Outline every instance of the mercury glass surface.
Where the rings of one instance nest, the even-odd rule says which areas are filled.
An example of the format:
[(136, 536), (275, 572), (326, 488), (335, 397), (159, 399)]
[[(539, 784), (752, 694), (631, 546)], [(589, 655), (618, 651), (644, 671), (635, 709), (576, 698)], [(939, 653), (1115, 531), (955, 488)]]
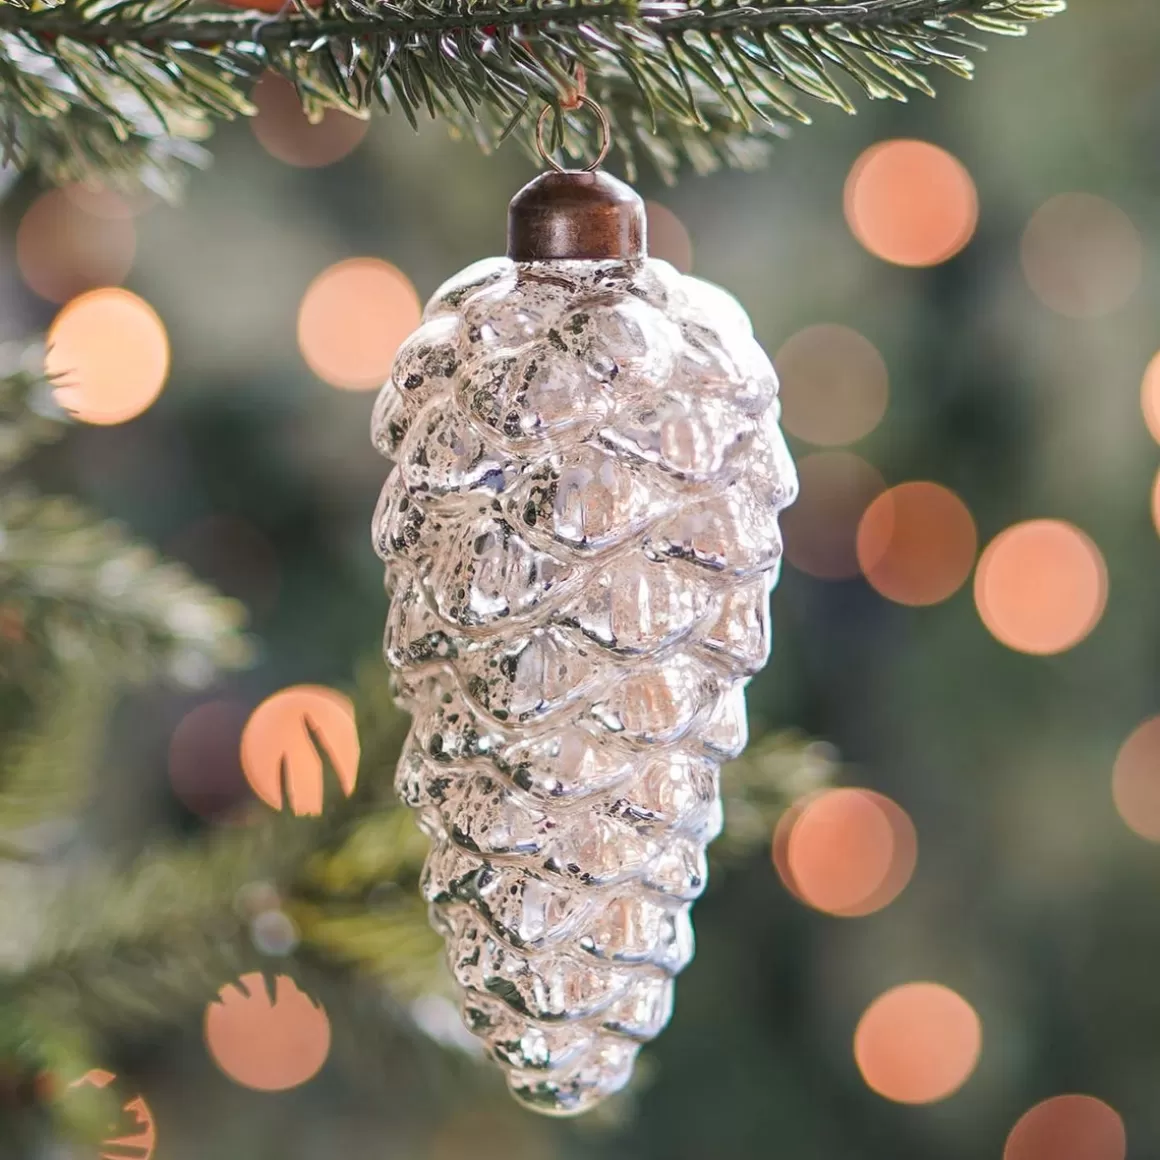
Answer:
[(745, 687), (769, 651), (768, 599), (782, 556), (777, 513), (795, 497), (796, 475), (777, 422), (776, 377), (739, 304), (725, 292), (656, 260), (516, 262), (496, 258), (471, 266), (435, 292), (419, 328), (403, 345), (373, 413), (373, 442), (395, 463), (375, 513), (374, 536), (392, 596), (384, 646), (401, 704), (414, 716), (395, 782), (432, 841), (422, 884), (461, 993), (463, 1015), (523, 1103), (556, 1115), (583, 1111), (627, 1082), (640, 1045), (660, 1032), (671, 1014), (674, 978), (694, 953), (689, 909), (706, 884), (706, 846), (722, 827), (718, 768), (746, 745)]

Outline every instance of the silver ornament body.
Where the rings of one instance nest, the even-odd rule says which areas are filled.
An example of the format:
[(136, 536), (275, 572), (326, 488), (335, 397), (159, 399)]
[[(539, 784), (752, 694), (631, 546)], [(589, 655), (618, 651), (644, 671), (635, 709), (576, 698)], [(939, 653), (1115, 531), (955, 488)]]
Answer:
[(638, 1047), (661, 1031), (672, 1011), (673, 979), (694, 953), (689, 909), (706, 884), (706, 847), (722, 827), (719, 767), (746, 743), (745, 686), (769, 656), (768, 600), (782, 557), (777, 513), (795, 497), (796, 475), (778, 424), (777, 379), (740, 306), (726, 293), (656, 260), (515, 262), (497, 258), (472, 266), (437, 290), (418, 329), (403, 345), (373, 413), (373, 442), (394, 464), (374, 517), (374, 541), (385, 562), (390, 602), (385, 647), (400, 702), (414, 717), (395, 783), (432, 842), (422, 885), (462, 995), (463, 1016), (524, 1103), (557, 1115), (583, 1111), (628, 1082)]

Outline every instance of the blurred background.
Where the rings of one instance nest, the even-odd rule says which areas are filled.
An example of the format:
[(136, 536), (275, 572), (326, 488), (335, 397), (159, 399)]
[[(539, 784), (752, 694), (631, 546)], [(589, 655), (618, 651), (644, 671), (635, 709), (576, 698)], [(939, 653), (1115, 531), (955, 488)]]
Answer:
[[(856, 119), (825, 110), (780, 147), (766, 172), (684, 178), (672, 189), (643, 176), (654, 253), (734, 292), (783, 375), (784, 423), (800, 467), (802, 496), (785, 521), (787, 562), (774, 601), (774, 657), (749, 694), (752, 736), (792, 727), (835, 748), (834, 788), (797, 799), (759, 850), (714, 883), (696, 909), (698, 956), (680, 981), (673, 1025), (645, 1054), (640, 1082), (606, 1112), (575, 1122), (541, 1121), (511, 1104), (497, 1075), (474, 1064), (443, 1007), (414, 1010), (368, 1059), (338, 1015), (307, 1002), (290, 981), (247, 1014), (244, 989), (224, 993), (215, 1017), (109, 1043), (108, 1074), (149, 1109), (155, 1140), (129, 1109), (111, 1160), (394, 1158), (712, 1160), (780, 1155), (823, 1160), (1114, 1160), (1160, 1156), (1160, 535), (1160, 224), (1155, 211), (1160, 173), (1160, 28), (1152, 0), (1083, 0), (1021, 41), (991, 43), (972, 85), (938, 77), (939, 99), (864, 107)], [(386, 601), (367, 526), (387, 468), (367, 440), (371, 400), (423, 299), (469, 261), (503, 251), (506, 202), (533, 171), (514, 150), (486, 158), (433, 125), (414, 136), (401, 118), (307, 124), (279, 82), (262, 82), (257, 121), (225, 128), (181, 207), (13, 184), (0, 207), (0, 338), (51, 330), (55, 357), (84, 371), (62, 399), (84, 421), (34, 464), (37, 480), (109, 513), (249, 607), (258, 662), (240, 673), (139, 690), (118, 704), (106, 750), (94, 755), (89, 831), (104, 849), (132, 854), (158, 834), (197, 831), (253, 796), (235, 755), (252, 710), (281, 689), (342, 686), (379, 645)], [(291, 1012), (283, 1077), (255, 1076), (236, 1043), (275, 1032), (270, 1011)], [(7, 943), (23, 938), (16, 911), (1, 918)]]

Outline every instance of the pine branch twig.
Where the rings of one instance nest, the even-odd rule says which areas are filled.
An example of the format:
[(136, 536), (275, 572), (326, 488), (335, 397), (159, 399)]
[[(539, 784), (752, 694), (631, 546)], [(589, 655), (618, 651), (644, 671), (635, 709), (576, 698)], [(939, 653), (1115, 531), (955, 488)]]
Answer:
[[(114, 697), (107, 675), (94, 665), (80, 664), (41, 680), (31, 699), (35, 706), (33, 722), (4, 741), (0, 780), (0, 862), (7, 858), (3, 839), (7, 833), (73, 812), (84, 796), (93, 754), (99, 752)], [(14, 845), (7, 850), (9, 860), (21, 856), (22, 847)]]
[(23, 487), (0, 495), (0, 526), (5, 530), (0, 552), (0, 603), (7, 614), (18, 618), (22, 636), (45, 640), (52, 652), (77, 660), (115, 654), (125, 677), (143, 678), (158, 670), (188, 686), (205, 685), (219, 667), (238, 667), (248, 660), (249, 643), (240, 630), (245, 617), (243, 607), (196, 580), (183, 566), (160, 560), (152, 550), (133, 542), (117, 524), (95, 518), (70, 499), (41, 496)]
[(1062, 11), (1066, 0), (857, 0), (808, 6), (795, 0), (484, 0), (327, 0), (317, 9), (294, 0), (275, 18), (252, 12), (191, 9), (187, 0), (63, 0), (51, 6), (0, 5), (0, 137), (10, 158), (21, 168), (39, 168), (58, 181), (91, 176), (164, 188), (184, 165), (205, 158), (198, 146), (216, 120), (254, 113), (248, 94), (258, 75), (270, 70), (293, 82), (311, 118), (331, 107), (364, 117), (375, 104), (400, 111), (414, 125), (422, 112), (490, 150), (512, 135), (531, 149), (532, 123), (543, 101), (555, 104), (567, 127), (566, 146), (575, 155), (590, 149), (593, 127), (558, 103), (577, 64), (585, 66), (591, 92), (613, 117), (616, 144), (630, 173), (642, 155), (666, 175), (685, 162), (701, 170), (723, 164), (753, 165), (790, 121), (807, 121), (801, 97), (854, 109), (841, 81), (851, 81), (871, 98), (905, 99), (907, 91), (931, 92), (930, 69), (971, 76), (975, 33), (1021, 35), (1030, 23)]
[(37, 447), (56, 441), (68, 430), (69, 416), (54, 400), (52, 384), (45, 375), (43, 346), (11, 343), (0, 346), (0, 471), (9, 470), (25, 460)]

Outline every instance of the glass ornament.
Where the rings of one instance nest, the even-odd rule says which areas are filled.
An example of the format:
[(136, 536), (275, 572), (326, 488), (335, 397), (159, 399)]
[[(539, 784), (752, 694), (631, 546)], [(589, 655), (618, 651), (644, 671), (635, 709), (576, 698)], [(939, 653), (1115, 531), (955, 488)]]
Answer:
[(374, 543), (385, 562), (390, 604), (384, 651), (412, 723), (395, 783), (432, 843), (421, 884), (461, 993), (463, 1017), (526, 1105), (555, 1115), (582, 1112), (627, 1083), (638, 1051), (670, 1019), (674, 978), (694, 953), (689, 909), (706, 884), (706, 847), (723, 825), (718, 769), (746, 745), (745, 686), (767, 660), (770, 644), (768, 601), (782, 558), (777, 516), (796, 493), (796, 474), (778, 424), (777, 379), (742, 307), (724, 291), (644, 255), (643, 207), (635, 193), (603, 173), (549, 173), (537, 179), (512, 202), (508, 257), (478, 262), (439, 287), (398, 356), (373, 412), (373, 442), (394, 464), (374, 517)]

